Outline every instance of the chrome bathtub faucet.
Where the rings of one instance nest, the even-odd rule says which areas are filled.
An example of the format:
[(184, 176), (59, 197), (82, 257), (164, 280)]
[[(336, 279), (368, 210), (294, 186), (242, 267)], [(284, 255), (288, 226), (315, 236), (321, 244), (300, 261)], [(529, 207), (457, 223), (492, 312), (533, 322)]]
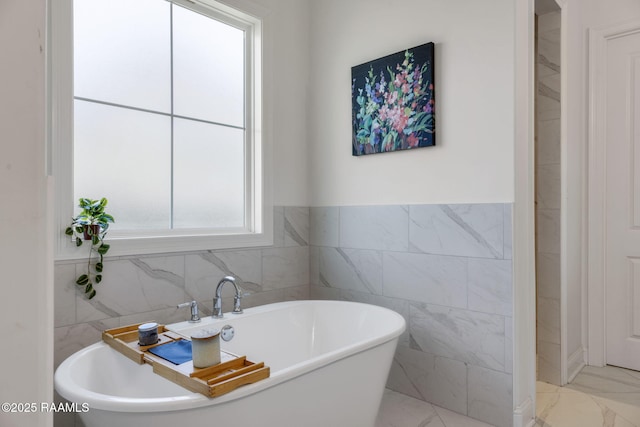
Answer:
[(242, 292), (236, 283), (236, 279), (231, 276), (225, 276), (218, 284), (216, 288), (215, 295), (213, 302), (213, 312), (212, 317), (217, 318), (223, 318), (222, 307), (222, 294), (221, 296), (223, 285), (226, 283), (230, 283), (235, 287), (234, 305), (233, 314), (239, 314), (243, 313), (240, 304), (242, 296)]

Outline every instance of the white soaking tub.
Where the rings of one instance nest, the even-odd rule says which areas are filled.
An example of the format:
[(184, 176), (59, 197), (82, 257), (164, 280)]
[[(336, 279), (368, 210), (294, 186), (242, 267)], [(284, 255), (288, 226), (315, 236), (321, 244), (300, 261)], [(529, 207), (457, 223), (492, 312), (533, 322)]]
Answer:
[(229, 342), (221, 342), (222, 350), (245, 356), (251, 361), (264, 361), (271, 369), (271, 377), (256, 383), (243, 386), (223, 396), (211, 398), (189, 391), (153, 373), (150, 365), (138, 365), (102, 342), (90, 346), (72, 355), (61, 364), (55, 373), (55, 387), (59, 394), (71, 402), (88, 404), (89, 410), (79, 414), (85, 426), (134, 426), (173, 427), (187, 425), (314, 427), (373, 427), (399, 336), (405, 329), (405, 319), (393, 311), (373, 305), (338, 301), (292, 301), (251, 308), (238, 315), (227, 313), (223, 319), (204, 318), (198, 325), (183, 321), (166, 327), (189, 337), (191, 332), (204, 328), (219, 328), (228, 324), (235, 328), (235, 337)]

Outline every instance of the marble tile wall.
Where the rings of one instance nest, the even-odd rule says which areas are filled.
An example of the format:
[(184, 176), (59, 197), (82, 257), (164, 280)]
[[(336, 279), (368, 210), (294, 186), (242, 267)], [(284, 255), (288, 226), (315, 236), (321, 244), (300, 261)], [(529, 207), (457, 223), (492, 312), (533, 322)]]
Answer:
[(315, 207), (310, 208), (310, 298), (350, 300), (376, 304), (396, 310), (407, 319), (407, 330), (400, 340), (387, 385), (390, 389), (497, 426), (510, 426), (512, 418), (512, 318), (511, 204), (461, 204), (457, 205), (418, 205)]
[[(72, 353), (99, 340), (102, 329), (151, 320), (167, 323), (188, 319), (189, 310), (174, 307), (179, 303), (196, 299), (203, 315), (210, 314), (214, 287), (223, 275), (232, 274), (238, 277), (247, 295), (243, 301), (245, 307), (292, 299), (322, 298), (361, 301), (388, 307), (406, 316), (408, 328), (401, 338), (388, 383), (390, 389), (497, 426), (510, 426), (512, 410), (512, 351), (511, 206), (503, 204), (478, 204), (474, 205), (431, 205), (309, 208), (301, 207), (276, 207), (275, 212), (275, 241), (273, 247), (225, 250), (109, 259), (105, 264), (105, 277), (94, 300), (87, 301), (73, 281), (84, 263), (58, 262), (55, 269), (55, 366)], [(74, 420), (66, 413), (56, 416), (56, 426), (74, 426)], [(232, 303), (230, 291), (223, 305), (230, 308)]]
[[(98, 295), (89, 301), (74, 282), (85, 262), (57, 262), (55, 268), (55, 366), (74, 352), (99, 340), (103, 329), (137, 322), (153, 320), (164, 323), (188, 320), (190, 313), (188, 308), (176, 309), (177, 304), (193, 300), (198, 301), (201, 315), (211, 314), (215, 285), (224, 276), (230, 274), (236, 277), (245, 294), (242, 304), (246, 307), (293, 299), (309, 299), (309, 268), (309, 207), (275, 207), (275, 245), (270, 247), (182, 253), (158, 256), (120, 257), (105, 260), (104, 279), (97, 287)], [(231, 310), (233, 302), (231, 289), (225, 289), (224, 311)]]
[(537, 65), (536, 128), (536, 207), (537, 309), (537, 331), (538, 379), (560, 385), (560, 219), (561, 211), (560, 120), (561, 116), (560, 101), (560, 11), (539, 16), (537, 22)]

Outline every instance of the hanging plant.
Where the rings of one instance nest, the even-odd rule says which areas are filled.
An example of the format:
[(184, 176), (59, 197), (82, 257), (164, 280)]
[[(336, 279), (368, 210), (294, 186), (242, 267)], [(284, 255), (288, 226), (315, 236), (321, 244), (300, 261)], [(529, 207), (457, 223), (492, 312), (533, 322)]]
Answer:
[(115, 222), (114, 217), (104, 211), (107, 204), (107, 199), (94, 200), (85, 198), (80, 198), (79, 203), (81, 211), (72, 221), (71, 225), (65, 229), (65, 234), (73, 238), (77, 247), (81, 246), (86, 241), (90, 241), (90, 246), (86, 272), (79, 276), (76, 280), (76, 285), (84, 287), (85, 296), (89, 299), (93, 298), (97, 294), (93, 284), (99, 284), (102, 280), (103, 266), (103, 257), (109, 251), (110, 245), (105, 243), (104, 240), (110, 223)]

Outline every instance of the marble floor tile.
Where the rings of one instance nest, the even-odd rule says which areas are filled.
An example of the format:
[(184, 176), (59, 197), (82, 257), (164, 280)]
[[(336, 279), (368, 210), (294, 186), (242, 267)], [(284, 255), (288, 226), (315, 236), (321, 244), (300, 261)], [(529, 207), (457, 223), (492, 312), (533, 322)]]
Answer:
[[(589, 367), (575, 378), (584, 381), (580, 376), (601, 376), (607, 379), (607, 392), (599, 392), (602, 396), (584, 393), (568, 386), (562, 387), (542, 382), (537, 382), (536, 427), (640, 427), (640, 394), (632, 392), (611, 392), (616, 389), (612, 384), (619, 378), (622, 382), (621, 387), (630, 388), (628, 377), (640, 383), (640, 376), (638, 372), (611, 367), (601, 368)], [(490, 425), (400, 393), (387, 389), (383, 397), (375, 427), (490, 427)], [(631, 401), (615, 400), (609, 396), (625, 394)]]
[(375, 427), (491, 427), (490, 425), (470, 418), (406, 395), (387, 389), (386, 388), (376, 422)]
[(446, 409), (440, 407), (434, 406), (438, 414), (443, 421), (446, 427), (492, 427), (491, 425), (465, 416)]
[[(598, 395), (613, 393), (631, 393), (640, 394), (640, 378), (637, 377), (638, 372), (610, 366), (601, 367), (585, 366), (582, 370), (576, 377), (567, 387), (581, 392)], [(640, 405), (640, 399), (637, 404)]]
[(577, 391), (564, 388), (563, 392), (538, 392), (536, 400), (536, 427), (640, 427), (640, 408), (627, 405), (617, 402), (613, 402)]
[(640, 385), (640, 373), (616, 367), (608, 366), (602, 368), (586, 366), (576, 377), (571, 384), (561, 387), (542, 382), (537, 382), (537, 422), (536, 427), (570, 427), (574, 426), (587, 427), (625, 427), (629, 426), (640, 427), (640, 394), (637, 390)]
[(386, 389), (384, 393), (375, 427), (417, 427), (421, 426), (430, 427), (446, 427), (431, 404), (411, 397), (403, 394)]
[(621, 418), (627, 420), (636, 426), (640, 426), (640, 406), (638, 406), (640, 400), (636, 400), (634, 404), (621, 403), (621, 402), (604, 398), (596, 397), (594, 395), (594, 400), (602, 407), (607, 407), (615, 413)]

